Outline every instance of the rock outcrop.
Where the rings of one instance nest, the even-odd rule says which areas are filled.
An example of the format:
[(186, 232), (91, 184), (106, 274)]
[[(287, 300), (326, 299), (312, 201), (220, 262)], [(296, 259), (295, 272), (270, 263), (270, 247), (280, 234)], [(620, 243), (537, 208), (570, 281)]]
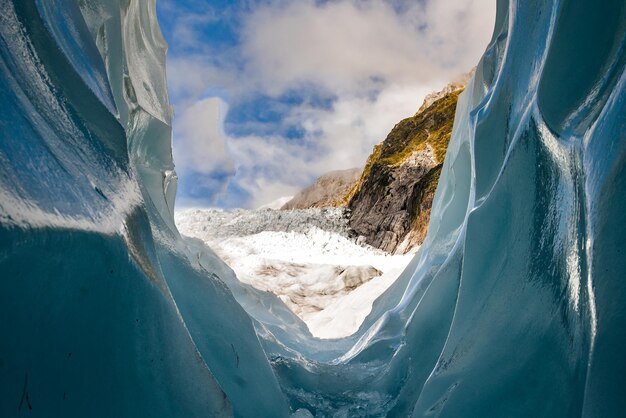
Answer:
[(358, 237), (359, 241), (392, 253), (407, 253), (422, 243), (425, 238), (434, 194), (451, 134), (458, 97), (465, 85), (463, 81), (455, 81), (441, 91), (428, 96), (419, 111), (412, 117), (403, 120), (395, 126), (384, 141), (375, 147), (367, 162), (360, 179), (349, 193), (346, 199), (351, 212), (349, 226)]
[(346, 205), (347, 201), (345, 197), (353, 188), (361, 176), (363, 168), (352, 168), (352, 169), (332, 171), (323, 175), (315, 181), (315, 183), (303, 190), (282, 206), (281, 210), (292, 209), (322, 208), (325, 207), (341, 207)]
[(431, 93), (426, 96), (417, 114), (422, 113), (426, 109), (431, 106), (434, 102), (450, 94), (460, 90), (462, 91), (466, 85), (473, 76), (475, 72), (476, 68), (474, 68), (467, 73), (461, 75), (451, 82), (445, 87), (440, 91)]
[(396, 124), (383, 142), (375, 146), (363, 169), (358, 168), (328, 172), (281, 207), (282, 210), (331, 207), (347, 207), (350, 231), (361, 242), (391, 253), (407, 253), (419, 246), (425, 238), (435, 191), (451, 134), (458, 97), (473, 74), (473, 70), (449, 84), (440, 91), (429, 94), (416, 114)]

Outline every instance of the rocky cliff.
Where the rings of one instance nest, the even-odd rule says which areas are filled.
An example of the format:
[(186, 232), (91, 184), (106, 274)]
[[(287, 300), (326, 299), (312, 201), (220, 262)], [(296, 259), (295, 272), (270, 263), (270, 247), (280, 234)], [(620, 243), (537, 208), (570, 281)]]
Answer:
[(473, 71), (448, 84), (440, 91), (429, 94), (416, 114), (396, 124), (383, 142), (375, 146), (364, 167), (330, 172), (318, 178), (314, 184), (306, 188), (281, 207), (281, 209), (298, 209), (332, 207), (348, 207), (349, 228), (359, 241), (392, 253), (407, 253), (422, 243), (426, 235), (433, 198), (451, 134), (458, 97), (473, 73)]
[(458, 97), (466, 84), (461, 80), (450, 84), (441, 91), (428, 96), (420, 109), (414, 116), (403, 120), (396, 125), (383, 142), (375, 147), (367, 162), (360, 179), (344, 199), (351, 212), (349, 226), (359, 237), (360, 241), (389, 252), (398, 253), (407, 253), (422, 243), (426, 234), (433, 199), (447, 147), (451, 134)]
[(345, 206), (347, 202), (345, 198), (354, 187), (361, 176), (363, 168), (355, 168), (351, 169), (333, 171), (325, 174), (316, 180), (314, 184), (303, 190), (282, 206), (281, 209), (301, 209), (312, 208), (335, 207)]

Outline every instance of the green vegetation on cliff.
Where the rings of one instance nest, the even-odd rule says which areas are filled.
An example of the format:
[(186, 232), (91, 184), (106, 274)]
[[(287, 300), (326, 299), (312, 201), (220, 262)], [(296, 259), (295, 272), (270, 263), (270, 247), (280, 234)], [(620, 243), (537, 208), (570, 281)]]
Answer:
[(396, 124), (383, 142), (375, 146), (362, 171), (357, 169), (327, 173), (284, 205), (282, 209), (301, 207), (346, 207), (350, 209), (349, 226), (356, 235), (362, 237), (366, 243), (389, 252), (402, 253), (410, 251), (422, 243), (426, 235), (432, 203), (451, 136), (458, 97), (462, 91), (464, 84), (457, 82), (448, 85), (441, 91), (428, 95), (420, 109), (414, 116), (405, 119)]
[[(370, 175), (374, 166), (387, 166), (394, 167), (402, 164), (415, 152), (423, 151), (428, 144), (433, 149), (437, 163), (443, 163), (451, 135), (456, 105), (462, 89), (451, 93), (436, 101), (430, 106), (415, 115), (398, 122), (382, 143), (376, 145), (368, 159), (360, 179), (343, 199), (345, 206), (349, 204), (351, 199), (359, 192), (364, 182)], [(434, 181), (433, 187), (437, 187), (438, 175)]]
[(428, 105), (413, 116), (405, 119), (396, 124), (383, 142), (375, 146), (358, 181), (342, 200), (351, 210), (350, 226), (359, 235), (365, 237), (366, 243), (390, 252), (406, 252), (423, 242), (426, 234), (432, 203), (451, 135), (458, 98), (462, 88), (447, 92), (440, 92), (443, 96)]
[(443, 162), (451, 135), (457, 101), (461, 90), (448, 94), (437, 101), (422, 112), (403, 120), (396, 125), (383, 143), (378, 163), (392, 166), (401, 164), (414, 152), (423, 150), (427, 144), (433, 148), (436, 158), (439, 163)]

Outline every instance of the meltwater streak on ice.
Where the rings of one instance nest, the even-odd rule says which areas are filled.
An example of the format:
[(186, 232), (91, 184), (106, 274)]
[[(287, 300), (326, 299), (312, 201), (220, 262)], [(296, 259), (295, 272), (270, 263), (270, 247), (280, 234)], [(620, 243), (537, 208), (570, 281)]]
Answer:
[(494, 36), (458, 105), (454, 129), (432, 210), (428, 238), (400, 278), (379, 298), (357, 334), (341, 340), (317, 341), (279, 299), (240, 283), (229, 268), (198, 240), (180, 238), (172, 218), (176, 181), (170, 146), (170, 111), (164, 80), (164, 43), (157, 26), (153, 1), (0, 0), (0, 125), (0, 388), (0, 416), (285, 416), (301, 407), (318, 416), (619, 416), (626, 408), (626, 325), (626, 226), (626, 6), (623, 1), (499, 1)]

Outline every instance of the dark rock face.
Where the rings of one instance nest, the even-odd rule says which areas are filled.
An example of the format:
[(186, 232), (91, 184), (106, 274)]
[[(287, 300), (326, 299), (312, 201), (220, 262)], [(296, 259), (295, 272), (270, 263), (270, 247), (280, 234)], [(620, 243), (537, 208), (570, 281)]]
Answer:
[(312, 185), (303, 190), (292, 199), (282, 206), (280, 210), (332, 207), (341, 207), (346, 206), (347, 202), (345, 197), (358, 181), (362, 172), (362, 168), (355, 168), (351, 169), (333, 171), (323, 175)]
[(433, 198), (452, 129), (458, 96), (462, 90), (462, 86), (448, 92), (412, 117), (405, 119), (396, 125), (382, 144), (376, 146), (368, 161), (361, 178), (352, 191), (348, 206), (351, 211), (349, 226), (359, 237), (359, 241), (392, 253), (407, 253), (422, 243), (426, 234)]
[(351, 214), (350, 221), (350, 226), (359, 236), (363, 236), (365, 243), (392, 253), (401, 243), (411, 226), (416, 210), (415, 198), (421, 194), (421, 181), (437, 164), (432, 150), (429, 146), (425, 151), (415, 154), (414, 163), (406, 163), (396, 167), (383, 165), (375, 167), (363, 184), (360, 192), (355, 195), (350, 203)]

